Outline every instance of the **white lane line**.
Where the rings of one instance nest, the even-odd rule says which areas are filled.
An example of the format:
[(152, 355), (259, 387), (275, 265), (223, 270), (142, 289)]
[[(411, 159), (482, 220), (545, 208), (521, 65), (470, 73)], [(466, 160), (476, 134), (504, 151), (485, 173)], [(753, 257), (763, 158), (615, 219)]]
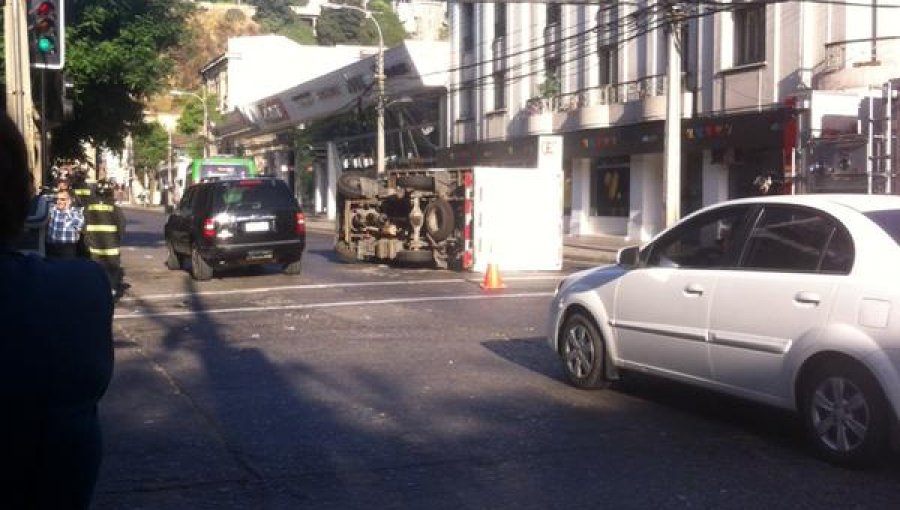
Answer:
[(498, 294), (470, 295), (466, 296), (436, 296), (357, 301), (347, 301), (324, 303), (316, 303), (254, 307), (246, 307), (194, 310), (186, 310), (163, 312), (151, 312), (147, 313), (139, 311), (129, 314), (115, 314), (114, 319), (122, 320), (163, 317), (173, 317), (193, 315), (208, 315), (293, 310), (363, 306), (453, 301), (480, 300), (518, 298), (532, 298), (553, 296), (553, 292), (534, 292), (532, 293)]
[[(268, 287), (196, 292), (157, 294), (153, 294), (141, 296), (128, 296), (121, 298), (118, 302), (148, 301), (157, 300), (176, 299), (194, 296), (210, 296), (266, 293), (279, 291), (345, 288), (415, 285), (440, 284), (479, 283), (481, 278), (454, 278), (452, 279), (412, 280), (392, 281), (362, 282), (331, 283), (295, 285)], [(564, 276), (548, 275), (536, 275), (534, 276), (520, 276), (504, 277), (503, 279), (508, 281), (549, 280), (559, 280)]]

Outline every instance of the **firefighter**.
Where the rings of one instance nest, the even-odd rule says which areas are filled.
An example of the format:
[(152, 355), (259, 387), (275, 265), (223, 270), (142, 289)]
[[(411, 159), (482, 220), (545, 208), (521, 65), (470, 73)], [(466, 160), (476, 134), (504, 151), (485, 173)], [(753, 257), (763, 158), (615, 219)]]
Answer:
[(107, 273), (114, 296), (119, 297), (123, 288), (123, 274), (120, 261), (120, 252), (121, 240), (125, 230), (125, 218), (120, 208), (115, 204), (114, 186), (110, 181), (102, 180), (97, 183), (95, 199), (84, 208), (85, 223), (83, 237), (88, 256), (103, 266)]
[(85, 207), (92, 202), (93, 196), (92, 191), (87, 181), (87, 175), (85, 171), (81, 170), (77, 170), (71, 174), (70, 183), (71, 188), (79, 207)]

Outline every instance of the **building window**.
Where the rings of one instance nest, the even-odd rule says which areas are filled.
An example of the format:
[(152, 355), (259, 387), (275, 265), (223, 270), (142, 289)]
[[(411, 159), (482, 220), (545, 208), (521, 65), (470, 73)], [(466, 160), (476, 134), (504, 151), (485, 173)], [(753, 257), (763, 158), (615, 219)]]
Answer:
[(562, 12), (562, 8), (561, 4), (557, 3), (549, 3), (546, 7), (546, 25), (558, 24), (561, 22)]
[(506, 108), (506, 71), (498, 71), (493, 74), (494, 110), (498, 110)]
[(475, 80), (469, 80), (462, 83), (459, 92), (459, 119), (465, 120), (474, 118), (475, 102)]
[(741, 8), (734, 11), (734, 29), (735, 39), (734, 46), (735, 50), (734, 63), (737, 66), (761, 62), (765, 61), (765, 29), (765, 4), (755, 4), (750, 6)]
[(496, 3), (494, 7), (494, 34), (495, 38), (502, 37), (507, 35), (507, 7), (505, 3)]
[[(618, 7), (616, 3), (612, 3), (600, 8), (597, 14), (598, 74), (598, 84), (602, 87), (618, 84), (618, 48), (619, 30)], [(604, 94), (602, 102), (606, 104), (616, 102), (615, 89), (610, 89)]]
[(590, 216), (627, 217), (630, 211), (630, 171), (628, 157), (622, 158), (604, 158), (600, 160), (591, 175)]
[(461, 3), (461, 18), (460, 22), (461, 30), (461, 44), (463, 52), (470, 52), (474, 50), (475, 44), (475, 15), (474, 11), (475, 5), (472, 3)]

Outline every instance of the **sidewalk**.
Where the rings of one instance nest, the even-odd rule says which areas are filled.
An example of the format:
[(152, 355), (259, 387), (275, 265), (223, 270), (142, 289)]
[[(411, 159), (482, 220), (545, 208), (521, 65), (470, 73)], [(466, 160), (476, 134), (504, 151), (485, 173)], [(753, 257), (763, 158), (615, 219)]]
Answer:
[[(621, 237), (600, 235), (592, 236), (564, 235), (564, 252), (563, 256), (565, 260), (599, 265), (613, 263), (618, 250), (630, 244)], [(306, 220), (307, 230), (330, 234), (335, 232), (334, 221), (328, 220), (325, 216), (307, 215)], [(144, 206), (137, 204), (119, 204), (124, 209), (148, 211), (163, 213), (163, 206)]]

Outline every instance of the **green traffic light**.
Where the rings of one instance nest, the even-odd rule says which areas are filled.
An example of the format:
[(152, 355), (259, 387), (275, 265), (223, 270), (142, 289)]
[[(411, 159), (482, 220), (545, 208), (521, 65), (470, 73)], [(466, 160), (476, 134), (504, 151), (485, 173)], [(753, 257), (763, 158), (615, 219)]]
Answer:
[(54, 50), (54, 43), (50, 38), (46, 37), (40, 37), (37, 42), (37, 47), (40, 53), (49, 53)]

